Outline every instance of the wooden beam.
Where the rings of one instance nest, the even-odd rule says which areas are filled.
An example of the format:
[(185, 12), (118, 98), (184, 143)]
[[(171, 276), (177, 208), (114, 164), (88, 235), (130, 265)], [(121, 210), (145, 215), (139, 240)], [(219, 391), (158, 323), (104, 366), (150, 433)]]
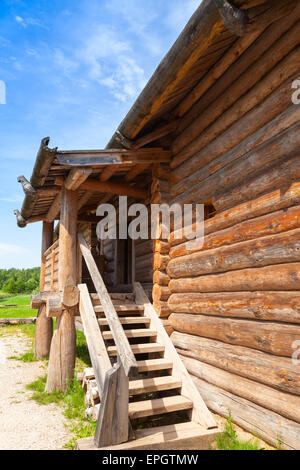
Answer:
[(116, 172), (116, 171), (120, 170), (120, 168), (119, 166), (111, 165), (104, 169), (104, 170), (100, 176), (99, 179), (100, 182), (107, 182)]
[(157, 128), (151, 132), (135, 140), (132, 145), (134, 149), (139, 149), (150, 143), (168, 135), (175, 131), (179, 123), (179, 120), (176, 120), (161, 126)]
[(107, 290), (94, 259), (90, 251), (82, 234), (79, 232), (78, 237), (79, 244), (87, 266), (92, 278), (95, 288), (105, 312), (106, 317), (115, 341), (119, 356), (127, 376), (132, 376), (137, 372), (138, 368), (136, 361), (124, 331)]
[[(66, 391), (68, 380), (73, 380), (75, 364), (76, 338), (76, 334), (74, 318), (72, 310), (64, 307), (62, 314), (57, 323), (56, 329), (52, 339), (46, 388), (47, 392), (60, 391)], [(59, 245), (59, 290), (64, 291), (65, 286), (77, 283), (77, 232), (77, 220), (78, 196), (76, 191), (70, 191), (64, 188), (62, 194), (60, 232)]]
[(173, 374), (182, 380), (182, 387), (181, 392), (182, 396), (188, 398), (193, 402), (192, 419), (193, 422), (203, 425), (207, 429), (212, 429), (217, 427), (216, 422), (207, 408), (200, 394), (194, 385), (192, 380), (181, 360), (178, 355), (172, 342), (164, 328), (160, 319), (159, 319), (153, 306), (150, 302), (143, 288), (140, 283), (134, 283), (134, 291), (136, 298), (136, 303), (144, 306), (144, 316), (150, 318), (152, 327), (157, 330), (157, 341), (165, 346), (165, 359), (172, 361), (173, 365)]
[(78, 210), (79, 210), (87, 204), (93, 193), (89, 191), (86, 191), (81, 198), (78, 203)]
[(57, 154), (57, 157), (60, 164), (72, 167), (83, 167), (129, 164), (145, 163), (170, 162), (171, 158), (171, 152), (160, 148), (147, 148), (143, 149), (136, 149), (132, 150), (122, 149), (94, 150), (96, 151), (64, 151)]
[(136, 188), (122, 183), (104, 182), (89, 180), (82, 184), (80, 188), (89, 191), (101, 193), (108, 193), (118, 195), (123, 195), (140, 199), (146, 199), (148, 195), (147, 191)]
[(94, 442), (97, 448), (119, 444), (127, 442), (129, 437), (128, 414), (129, 392), (129, 381), (124, 372), (123, 365), (120, 362), (107, 372), (104, 385), (103, 396), (101, 402), (100, 410)]
[(84, 181), (92, 174), (92, 169), (74, 169), (72, 170), (71, 170), (65, 183), (65, 186), (67, 190), (72, 190), (74, 191), (79, 188)]
[(132, 168), (132, 170), (128, 172), (125, 179), (128, 183), (133, 181), (138, 175), (142, 173), (147, 169), (149, 168), (150, 164), (139, 164)]
[(95, 314), (93, 305), (86, 284), (78, 285), (80, 293), (80, 312), (85, 336), (87, 343), (90, 356), (100, 396), (102, 399), (106, 374), (111, 368), (111, 364), (101, 332), (98, 323), (97, 318)]
[(248, 33), (269, 25), (292, 12), (298, 4), (298, 0), (273, 0), (266, 2), (261, 5), (244, 10), (240, 9), (227, 0), (215, 0), (215, 1), (225, 25), (231, 33), (239, 36), (243, 36)]
[(57, 219), (58, 216), (60, 212), (61, 200), (62, 196), (61, 192), (59, 192), (56, 197), (51, 206), (45, 218), (45, 222), (50, 223)]

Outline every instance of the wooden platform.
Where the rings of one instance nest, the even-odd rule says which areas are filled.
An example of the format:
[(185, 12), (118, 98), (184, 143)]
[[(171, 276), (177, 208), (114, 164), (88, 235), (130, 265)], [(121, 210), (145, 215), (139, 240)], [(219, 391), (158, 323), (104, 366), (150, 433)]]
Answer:
[(76, 444), (76, 450), (94, 450), (98, 451), (111, 450), (161, 450), (210, 450), (212, 444), (219, 433), (218, 429), (208, 430), (201, 426), (192, 422), (178, 424), (135, 431), (136, 439), (121, 445), (97, 449), (94, 445), (94, 438), (87, 438), (78, 440)]

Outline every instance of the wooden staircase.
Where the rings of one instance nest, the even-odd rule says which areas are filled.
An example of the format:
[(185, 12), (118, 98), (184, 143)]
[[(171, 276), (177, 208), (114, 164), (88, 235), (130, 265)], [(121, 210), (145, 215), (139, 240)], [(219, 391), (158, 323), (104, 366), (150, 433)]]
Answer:
[[(217, 426), (181, 360), (147, 296), (139, 283), (134, 284), (134, 292), (125, 294), (102, 295), (103, 286), (100, 274), (95, 272), (91, 254), (87, 253), (83, 240), (80, 239), (82, 251), (93, 278), (97, 294), (89, 294), (86, 285), (79, 286), (80, 294), (80, 313), (85, 334), (98, 387), (101, 392), (101, 403), (96, 434), (95, 438), (77, 440), (77, 450), (105, 450), (208, 449), (218, 433)], [(106, 310), (109, 296), (113, 313)], [(119, 342), (123, 342), (123, 351)], [(126, 352), (127, 345), (130, 350)]]

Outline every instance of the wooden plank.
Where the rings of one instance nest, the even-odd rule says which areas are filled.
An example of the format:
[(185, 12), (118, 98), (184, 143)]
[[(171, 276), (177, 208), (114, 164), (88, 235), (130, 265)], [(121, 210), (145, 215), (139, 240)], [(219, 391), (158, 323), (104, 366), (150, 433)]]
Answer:
[(128, 377), (126, 377), (121, 362), (107, 372), (106, 376), (97, 425), (94, 442), (97, 447), (109, 446), (123, 443), (128, 441), (128, 403), (129, 399), (128, 384)]
[(112, 331), (115, 343), (117, 346), (118, 354), (122, 363), (127, 376), (134, 375), (137, 371), (137, 364), (132, 351), (112, 302), (102, 278), (98, 270), (97, 266), (91, 253), (82, 234), (78, 233), (78, 239), (81, 250), (90, 273), (95, 287), (105, 312), (106, 317), (111, 331)]
[[(147, 451), (160, 450), (211, 450), (211, 444), (215, 441), (218, 434), (215, 430), (208, 431), (201, 426), (191, 422), (140, 430), (136, 431), (136, 439), (123, 445), (98, 449), (101, 451), (118, 451), (141, 450)], [(98, 450), (94, 445), (93, 437), (92, 438), (81, 439), (76, 442), (76, 450)]]
[(60, 211), (61, 201), (62, 196), (61, 192), (59, 192), (53, 202), (45, 218), (45, 222), (50, 223), (51, 223), (55, 220), (56, 220), (59, 215)]
[[(165, 349), (163, 345), (155, 343), (150, 343), (148, 344), (141, 344), (131, 345), (131, 347), (133, 354), (144, 354), (149, 353), (164, 352)], [(118, 351), (116, 346), (110, 346), (107, 348), (107, 352), (108, 352), (110, 356), (116, 356), (118, 355)]]
[[(148, 326), (150, 325), (151, 321), (149, 318), (137, 316), (138, 317), (128, 317), (120, 318), (120, 321), (122, 325), (127, 325), (144, 324)], [(98, 324), (101, 326), (108, 326), (108, 322), (107, 322), (106, 318), (102, 318), (104, 319), (98, 319)]]
[(80, 188), (85, 190), (100, 193), (107, 193), (119, 195), (123, 195), (135, 198), (142, 199), (147, 199), (147, 195), (148, 195), (147, 191), (133, 187), (129, 185), (123, 183), (103, 182), (98, 181), (94, 180), (89, 180), (82, 184)]
[(90, 169), (74, 169), (70, 171), (66, 181), (65, 184), (66, 189), (75, 191), (76, 190), (80, 187), (83, 182), (92, 174), (92, 170)]
[(139, 372), (149, 372), (163, 370), (172, 370), (173, 366), (173, 365), (172, 361), (165, 359), (151, 359), (149, 360), (137, 361), (138, 367)]
[(83, 284), (78, 286), (80, 293), (80, 313), (91, 360), (100, 394), (102, 396), (104, 388), (105, 378), (106, 374), (111, 368), (111, 363), (106, 348), (105, 344), (100, 331), (91, 301), (89, 293), (86, 285)]
[(137, 402), (130, 403), (128, 411), (130, 419), (138, 419), (144, 417), (167, 413), (183, 410), (190, 410), (193, 406), (193, 402), (189, 399), (183, 396), (179, 395), (178, 396), (162, 398)]
[(160, 148), (147, 148), (145, 149), (130, 150), (124, 149), (110, 149), (90, 151), (64, 151), (57, 153), (57, 158), (60, 164), (72, 167), (76, 166), (83, 167), (87, 166), (92, 167), (99, 166), (129, 164), (148, 163), (169, 162), (171, 158), (171, 152)]
[[(142, 329), (125, 330), (125, 334), (127, 338), (151, 338), (156, 337), (157, 333), (156, 330), (147, 329)], [(113, 339), (113, 334), (109, 331), (106, 331), (102, 332), (102, 335), (105, 340), (108, 340)]]
[(151, 318), (151, 324), (157, 331), (157, 340), (164, 344), (165, 348), (165, 358), (173, 362), (173, 375), (180, 378), (182, 381), (182, 395), (190, 399), (194, 404), (192, 412), (192, 421), (202, 425), (209, 429), (217, 427), (215, 421), (208, 410), (201, 396), (196, 388), (185, 367), (179, 357), (173, 344), (164, 328), (153, 307), (143, 289), (140, 283), (134, 283), (134, 290), (137, 303), (144, 305), (144, 315)]
[(181, 388), (181, 380), (171, 376), (165, 377), (159, 377), (147, 379), (138, 380), (130, 382), (129, 387), (129, 394), (133, 396), (133, 395), (137, 395), (146, 393), (150, 393), (160, 391), (177, 389)]

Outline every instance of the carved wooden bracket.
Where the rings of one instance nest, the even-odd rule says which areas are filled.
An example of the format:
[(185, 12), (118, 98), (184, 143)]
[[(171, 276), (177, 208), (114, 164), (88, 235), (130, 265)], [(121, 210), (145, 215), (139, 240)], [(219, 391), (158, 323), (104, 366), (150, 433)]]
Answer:
[(14, 213), (16, 215), (17, 221), (17, 225), (21, 228), (23, 228), (27, 226), (27, 222), (22, 216), (19, 210), (15, 210)]
[(225, 24), (229, 31), (238, 36), (243, 36), (247, 31), (247, 26), (249, 22), (248, 16), (244, 10), (242, 10), (235, 6), (227, 0), (214, 0), (219, 10), (221, 16)]
[(17, 179), (18, 182), (22, 184), (23, 190), (26, 195), (28, 194), (31, 195), (35, 195), (37, 192), (33, 186), (31, 184), (25, 177), (26, 176), (19, 176)]

